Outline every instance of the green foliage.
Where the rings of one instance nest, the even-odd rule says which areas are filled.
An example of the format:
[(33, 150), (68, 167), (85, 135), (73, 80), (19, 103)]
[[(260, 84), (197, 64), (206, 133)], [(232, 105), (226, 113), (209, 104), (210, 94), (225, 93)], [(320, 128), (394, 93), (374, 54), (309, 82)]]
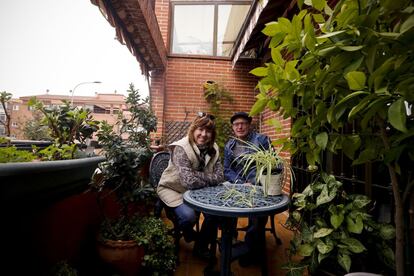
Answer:
[[(323, 1), (298, 1), (298, 6), (302, 10), (291, 19), (280, 18), (275, 22), (268, 23), (262, 32), (270, 38), (271, 60), (250, 72), (259, 77), (257, 100), (251, 111), (251, 116), (260, 113), (267, 107), (293, 120), (291, 135), (292, 139), (288, 142), (293, 154), (298, 153), (305, 155), (311, 171), (317, 170), (317, 166), (322, 163), (321, 152), (327, 150), (335, 154), (340, 151), (352, 160), (352, 166), (372, 162), (379, 162), (386, 166), (390, 177), (383, 182), (391, 181), (395, 205), (396, 245), (396, 275), (404, 275), (405, 260), (408, 250), (404, 251), (405, 238), (409, 230), (404, 221), (407, 214), (409, 200), (412, 196), (414, 184), (414, 115), (413, 111), (414, 91), (414, 6), (411, 0), (339, 0), (333, 10)], [(340, 253), (342, 267), (348, 267), (349, 261), (347, 255)], [(359, 231), (360, 223), (356, 220), (351, 231)], [(352, 134), (346, 131), (348, 126), (352, 126)]]
[(302, 193), (295, 193), (292, 199), (293, 209), (287, 223), (294, 231), (294, 237), (291, 243), (291, 257), (296, 254), (303, 257), (299, 263), (291, 262), (284, 267), (289, 270), (288, 275), (297, 275), (298, 271), (303, 272), (307, 267), (313, 275), (319, 266), (327, 265), (336, 267), (338, 273), (341, 268), (343, 273), (350, 271), (354, 262), (363, 263), (368, 257), (372, 258), (376, 254), (377, 260), (375, 269), (381, 269), (379, 259), (385, 264), (391, 266), (395, 265), (392, 243), (395, 236), (395, 228), (388, 224), (381, 224), (374, 221), (370, 213), (372, 202), (366, 196), (357, 194), (349, 195), (343, 190), (342, 183), (337, 181), (333, 175), (322, 174), (318, 179), (305, 188)]
[(220, 153), (223, 154), (224, 152), (224, 146), (228, 139), (227, 131), (231, 129), (229, 120), (230, 114), (222, 109), (221, 107), (224, 102), (233, 103), (233, 98), (227, 89), (221, 84), (217, 82), (213, 81), (206, 81), (203, 85), (204, 93), (204, 97), (210, 106), (210, 113), (215, 116), (216, 130), (216, 142), (220, 149)]
[[(144, 199), (154, 194), (154, 191), (144, 178), (143, 180), (139, 172), (149, 161), (153, 155), (150, 149), (150, 132), (155, 131), (157, 120), (149, 105), (149, 98), (142, 100), (138, 90), (134, 88), (133, 84), (130, 84), (129, 93), (126, 101), (129, 113), (125, 116), (121, 114), (115, 126), (109, 125), (106, 121), (102, 122), (100, 129), (97, 135), (99, 144), (101, 145), (105, 153), (106, 161), (99, 164), (100, 172), (94, 175), (94, 185), (100, 193), (104, 188), (114, 191), (120, 204), (122, 205), (122, 214), (127, 217), (127, 210), (129, 203), (138, 200)], [(119, 133), (113, 130), (114, 127), (118, 127)]]
[(49, 134), (49, 130), (47, 126), (42, 124), (42, 114), (39, 112), (34, 111), (33, 113), (32, 111), (33, 117), (33, 118), (34, 119), (28, 120), (24, 123), (23, 130), (24, 135), (26, 139), (31, 140), (52, 140), (52, 139)]
[(0, 147), (0, 163), (19, 162), (28, 162), (33, 160), (37, 157), (31, 152), (20, 150), (19, 150), (14, 146), (9, 146), (7, 147)]
[[(268, 22), (263, 32), (273, 40), (270, 44), (272, 60), (261, 67), (254, 69), (251, 73), (262, 78), (258, 85), (260, 92), (250, 114), (262, 112), (266, 106), (283, 114), (284, 118), (291, 117), (296, 121), (292, 128), (292, 136), (295, 151), (305, 153), (309, 165), (320, 163), (320, 152), (325, 149), (335, 152), (342, 149), (357, 164), (365, 162), (385, 159), (388, 163), (397, 162), (403, 158), (405, 153), (411, 152), (408, 158), (414, 160), (413, 152), (414, 122), (412, 110), (414, 79), (412, 68), (414, 68), (414, 31), (413, 24), (414, 8), (411, 1), (405, 0), (398, 1), (398, 7), (389, 5), (387, 1), (341, 0), (333, 11), (327, 6), (325, 1), (305, 1), (305, 5), (313, 5), (314, 10), (303, 10), (289, 21), (285, 18), (279, 18), (277, 22)], [(358, 120), (361, 130), (359, 134), (341, 135), (341, 130), (352, 120)], [(383, 145), (383, 138), (379, 134), (381, 125), (386, 125), (389, 145), (400, 150), (390, 152)], [(300, 110), (292, 105), (295, 98), (299, 102)]]
[[(266, 197), (271, 174), (277, 170), (277, 169), (282, 170), (282, 168), (286, 170), (290, 170), (292, 176), (293, 176), (293, 172), (288, 162), (284, 158), (280, 156), (280, 149), (274, 149), (273, 147), (269, 147), (269, 149), (265, 149), (250, 142), (237, 139), (239, 142), (243, 143), (245, 148), (247, 149), (247, 153), (244, 154), (235, 159), (233, 162), (239, 162), (243, 164), (243, 174), (247, 175), (253, 166), (256, 170), (256, 183), (259, 183), (262, 176), (266, 176), (263, 184), (262, 182), (264, 194)], [(293, 180), (293, 177), (290, 179)]]
[[(155, 202), (155, 191), (146, 178), (142, 177), (141, 171), (148, 163), (153, 155), (150, 149), (150, 132), (156, 130), (157, 119), (149, 106), (149, 98), (141, 99), (138, 89), (134, 89), (134, 84), (130, 84), (127, 100), (128, 112), (119, 116), (116, 124), (112, 126), (106, 122), (102, 122), (98, 134), (98, 140), (104, 151), (107, 160), (99, 164), (99, 170), (93, 175), (91, 185), (98, 193), (98, 202), (102, 204), (101, 199), (110, 194), (114, 193), (120, 206), (120, 216), (114, 219), (105, 218), (100, 229), (102, 238), (114, 240), (134, 240), (145, 247), (145, 254), (143, 264), (148, 270), (149, 275), (168, 275), (175, 267), (174, 243), (168, 235), (165, 226), (160, 219), (152, 217), (146, 217), (148, 213), (147, 209), (153, 209), (149, 203)], [(114, 131), (114, 127), (120, 131)]]
[(3, 110), (4, 110), (5, 116), (6, 117), (4, 121), (2, 120), (0, 120), (0, 124), (4, 126), (6, 131), (6, 136), (10, 136), (10, 115), (8, 110), (6, 106), (9, 101), (11, 100), (12, 96), (12, 94), (5, 91), (1, 91), (3, 92), (0, 92), (0, 103)]
[(74, 268), (66, 261), (61, 261), (52, 267), (52, 268), (49, 274), (47, 275), (54, 276), (76, 276), (78, 275), (78, 271)]
[[(78, 148), (77, 142), (79, 142), (81, 146), (85, 144), (87, 138), (92, 138), (93, 134), (98, 128), (98, 121), (92, 119), (91, 111), (86, 109), (73, 107), (68, 101), (63, 101), (63, 106), (47, 107), (45, 105), (34, 97), (29, 100), (29, 106), (33, 106), (36, 110), (41, 112), (44, 116), (41, 124), (49, 126), (49, 134), (54, 140), (56, 144), (49, 146), (50, 148), (45, 151), (45, 155), (52, 160), (69, 159), (73, 159)], [(68, 159), (67, 151), (69, 145), (72, 150)]]
[(141, 234), (136, 236), (136, 241), (140, 244), (144, 245), (145, 249), (145, 254), (143, 264), (151, 275), (170, 275), (176, 266), (177, 257), (175, 254), (175, 245), (172, 236), (168, 234), (168, 229), (161, 219), (153, 217), (145, 218), (142, 223)]
[(112, 240), (135, 240), (138, 245), (144, 246), (145, 255), (142, 264), (146, 269), (145, 271), (146, 275), (169, 275), (175, 269), (176, 263), (176, 258), (174, 250), (175, 247), (173, 238), (168, 233), (167, 227), (161, 219), (152, 217), (131, 216), (133, 217), (122, 217), (115, 220), (105, 220), (101, 228), (101, 238)]
[(77, 151), (77, 145), (75, 144), (67, 145), (69, 144), (64, 144), (59, 146), (56, 144), (52, 144), (42, 150), (36, 151), (36, 155), (42, 160), (44, 161), (63, 160), (68, 160), (73, 159), (78, 157), (76, 153)]

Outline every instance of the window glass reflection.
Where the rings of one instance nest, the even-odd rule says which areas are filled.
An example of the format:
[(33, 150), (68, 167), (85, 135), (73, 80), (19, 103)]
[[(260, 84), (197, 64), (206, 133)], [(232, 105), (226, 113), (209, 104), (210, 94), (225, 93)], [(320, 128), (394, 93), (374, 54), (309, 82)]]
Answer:
[(218, 23), (217, 46), (217, 56), (230, 56), (233, 45), (236, 39), (250, 7), (249, 5), (218, 5)]
[(174, 12), (173, 46), (172, 50), (173, 53), (182, 54), (207, 55), (213, 55), (214, 16), (214, 5), (176, 5)]

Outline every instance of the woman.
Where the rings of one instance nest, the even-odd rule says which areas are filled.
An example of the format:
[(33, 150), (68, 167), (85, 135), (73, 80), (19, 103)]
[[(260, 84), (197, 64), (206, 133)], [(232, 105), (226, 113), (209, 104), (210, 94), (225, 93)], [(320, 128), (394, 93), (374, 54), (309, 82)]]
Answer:
[(199, 111), (197, 116), (190, 126), (187, 136), (180, 140), (169, 145), (171, 156), (168, 166), (162, 174), (157, 190), (159, 197), (168, 207), (173, 208), (175, 214), (180, 228), (183, 232), (184, 238), (187, 242), (195, 241), (193, 254), (207, 259), (209, 256), (208, 243), (216, 238), (217, 230), (217, 217), (206, 214), (204, 214), (204, 220), (199, 235), (192, 229), (196, 223), (197, 216), (195, 211), (183, 203), (183, 193), (188, 190), (196, 189), (208, 186), (216, 185), (224, 181), (223, 170), (219, 157), (219, 149), (215, 141), (216, 132), (215, 127), (214, 116)]

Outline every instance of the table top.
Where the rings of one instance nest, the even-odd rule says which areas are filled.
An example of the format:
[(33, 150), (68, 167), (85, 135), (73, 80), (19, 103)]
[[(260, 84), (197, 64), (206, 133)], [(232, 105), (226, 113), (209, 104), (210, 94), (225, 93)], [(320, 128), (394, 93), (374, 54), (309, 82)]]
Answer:
[(256, 186), (241, 184), (232, 184), (227, 182), (216, 186), (206, 187), (199, 189), (186, 191), (183, 196), (184, 203), (196, 210), (214, 215), (229, 217), (241, 217), (254, 215), (259, 216), (265, 216), (281, 212), (287, 210), (290, 201), (288, 196), (284, 194), (279, 196), (264, 196), (263, 191), (261, 186)]

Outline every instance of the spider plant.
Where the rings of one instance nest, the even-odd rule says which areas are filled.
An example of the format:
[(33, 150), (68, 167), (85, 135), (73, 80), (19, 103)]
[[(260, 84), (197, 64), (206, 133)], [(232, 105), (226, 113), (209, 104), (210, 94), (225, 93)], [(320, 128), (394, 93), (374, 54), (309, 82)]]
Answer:
[(292, 176), (293, 174), (292, 170), (289, 164), (280, 154), (280, 149), (274, 148), (272, 146), (267, 149), (260, 146), (254, 144), (248, 141), (238, 140), (243, 143), (245, 148), (247, 149), (245, 153), (234, 160), (243, 164), (243, 174), (246, 175), (253, 169), (255, 169), (256, 173), (255, 177), (256, 183), (262, 183), (264, 196), (268, 196), (269, 187), (272, 182), (272, 175), (276, 175), (280, 174), (281, 179), (279, 181), (283, 187), (284, 180), (286, 176), (284, 170), (288, 169), (291, 173)]

